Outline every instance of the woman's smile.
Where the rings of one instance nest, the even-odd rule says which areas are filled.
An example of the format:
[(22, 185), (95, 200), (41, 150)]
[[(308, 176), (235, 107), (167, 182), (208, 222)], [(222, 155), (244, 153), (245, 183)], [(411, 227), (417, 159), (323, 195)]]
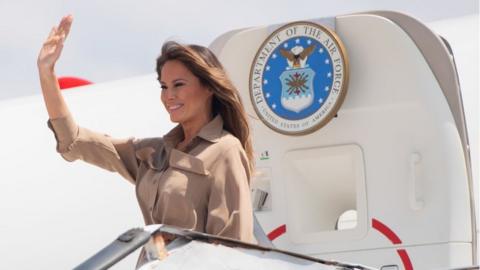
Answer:
[(182, 107), (183, 107), (183, 104), (177, 104), (173, 105), (168, 105), (168, 109), (169, 113), (176, 111)]

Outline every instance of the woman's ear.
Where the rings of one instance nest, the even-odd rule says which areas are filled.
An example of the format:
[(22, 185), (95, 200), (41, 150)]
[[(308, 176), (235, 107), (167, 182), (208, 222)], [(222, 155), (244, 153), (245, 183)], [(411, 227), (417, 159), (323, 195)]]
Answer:
[(212, 88), (211, 87), (207, 87), (207, 91), (209, 95), (209, 96), (213, 96), (214, 94), (214, 92)]

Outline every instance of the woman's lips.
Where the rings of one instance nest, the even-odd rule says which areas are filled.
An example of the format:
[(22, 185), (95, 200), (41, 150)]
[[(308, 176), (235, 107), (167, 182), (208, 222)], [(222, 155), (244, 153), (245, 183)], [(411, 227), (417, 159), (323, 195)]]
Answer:
[(175, 104), (177, 105), (172, 105), (168, 106), (168, 110), (171, 112), (175, 111), (182, 107), (184, 105), (182, 104)]

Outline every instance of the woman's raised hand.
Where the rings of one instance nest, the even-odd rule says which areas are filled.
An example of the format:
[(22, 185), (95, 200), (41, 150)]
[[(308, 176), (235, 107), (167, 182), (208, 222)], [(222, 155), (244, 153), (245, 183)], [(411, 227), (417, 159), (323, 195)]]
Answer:
[(37, 59), (37, 64), (40, 71), (45, 70), (53, 70), (56, 62), (59, 58), (63, 48), (63, 44), (67, 37), (73, 20), (73, 15), (69, 15), (62, 18), (58, 26), (57, 27), (53, 27), (46, 41), (44, 42)]

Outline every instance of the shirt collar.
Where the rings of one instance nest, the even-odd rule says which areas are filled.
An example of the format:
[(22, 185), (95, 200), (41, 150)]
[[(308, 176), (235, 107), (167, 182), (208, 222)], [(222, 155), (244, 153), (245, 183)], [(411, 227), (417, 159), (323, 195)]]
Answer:
[[(223, 129), (223, 120), (220, 114), (217, 114), (212, 120), (203, 127), (200, 130), (196, 137), (199, 137), (213, 143), (218, 142), (221, 136)], [(168, 146), (173, 147), (182, 140), (184, 136), (182, 126), (179, 124), (170, 131), (163, 137), (164, 141)]]
[(197, 135), (197, 136), (202, 138), (213, 143), (218, 142), (221, 136), (223, 129), (223, 119), (220, 114), (217, 114), (214, 118), (201, 129)]

